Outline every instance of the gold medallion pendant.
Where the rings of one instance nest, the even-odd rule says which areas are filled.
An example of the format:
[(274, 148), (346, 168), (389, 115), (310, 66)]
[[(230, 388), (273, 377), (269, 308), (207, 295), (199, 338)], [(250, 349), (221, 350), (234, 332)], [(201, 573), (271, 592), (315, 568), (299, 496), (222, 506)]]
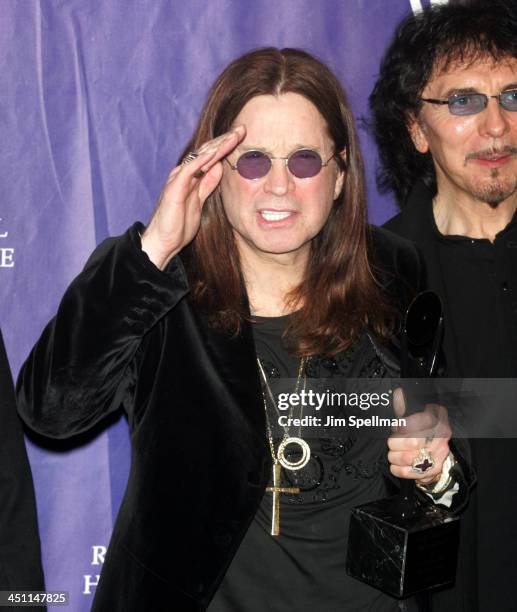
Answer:
[[(283, 439), (279, 445), (277, 452), (277, 457), (280, 464), (287, 470), (299, 470), (306, 466), (310, 459), (311, 451), (307, 442), (301, 438), (297, 437), (288, 437)], [(287, 446), (292, 444), (298, 445), (301, 449), (302, 453), (301, 458), (296, 461), (290, 461), (285, 455), (285, 451)]]

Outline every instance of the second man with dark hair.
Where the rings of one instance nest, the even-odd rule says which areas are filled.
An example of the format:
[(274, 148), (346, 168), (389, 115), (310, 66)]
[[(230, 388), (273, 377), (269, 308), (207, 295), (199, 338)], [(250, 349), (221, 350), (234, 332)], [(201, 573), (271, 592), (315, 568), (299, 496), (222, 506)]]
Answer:
[[(447, 5), (431, 7), (401, 23), (381, 66), (380, 75), (370, 99), (381, 162), (380, 183), (395, 194), (403, 211), (385, 227), (418, 243), (427, 264), (429, 286), (440, 294), (445, 306), (444, 348), (447, 377), (515, 377), (517, 373), (517, 98), (517, 18), (511, 2), (473, 2), (469, 6)], [(472, 444), (479, 483), (464, 518), (462, 550), (456, 588), (437, 595), (434, 599), (434, 610), (513, 612), (516, 608), (514, 596), (517, 573), (517, 479), (514, 467), (517, 445), (516, 440), (472, 439)]]

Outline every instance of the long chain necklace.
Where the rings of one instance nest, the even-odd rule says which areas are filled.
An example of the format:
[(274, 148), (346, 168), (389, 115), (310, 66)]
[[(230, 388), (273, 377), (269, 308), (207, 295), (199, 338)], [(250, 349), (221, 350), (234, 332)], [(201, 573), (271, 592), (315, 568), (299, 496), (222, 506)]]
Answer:
[[(263, 397), (268, 438), (273, 464), (273, 487), (266, 487), (266, 492), (270, 492), (273, 496), (272, 503), (273, 507), (272, 514), (271, 535), (276, 536), (280, 534), (280, 497), (281, 493), (299, 494), (301, 490), (297, 487), (281, 487), (281, 466), (288, 470), (297, 470), (302, 468), (309, 462), (311, 453), (309, 444), (300, 437), (289, 436), (289, 430), (284, 425), (284, 434), (276, 452), (272, 432), (267, 406), (266, 394), (263, 392)], [(275, 400), (260, 359), (257, 358), (259, 368), (268, 396), (273, 407), (278, 415), (278, 409)], [(298, 461), (290, 461), (285, 455), (286, 448), (291, 444), (299, 445), (303, 453)], [(294, 393), (298, 391), (303, 373), (305, 387), (306, 378), (304, 371), (307, 358), (303, 357), (300, 362)], [(289, 420), (293, 415), (294, 407), (291, 405), (289, 412)]]

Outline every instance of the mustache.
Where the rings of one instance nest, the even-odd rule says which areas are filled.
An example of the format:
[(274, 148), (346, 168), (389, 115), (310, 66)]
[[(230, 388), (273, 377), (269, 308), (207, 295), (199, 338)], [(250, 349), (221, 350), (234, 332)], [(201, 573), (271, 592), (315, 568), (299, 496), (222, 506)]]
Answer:
[(490, 148), (472, 152), (465, 157), (465, 161), (468, 161), (474, 159), (484, 158), (502, 155), (517, 155), (517, 146), (508, 145), (501, 148)]

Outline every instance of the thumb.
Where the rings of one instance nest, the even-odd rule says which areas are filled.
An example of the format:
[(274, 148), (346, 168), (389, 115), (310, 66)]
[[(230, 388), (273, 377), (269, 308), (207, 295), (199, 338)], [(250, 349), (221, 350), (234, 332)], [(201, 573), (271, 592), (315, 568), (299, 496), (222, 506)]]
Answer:
[(396, 417), (399, 418), (405, 414), (406, 410), (406, 403), (403, 389), (400, 386), (393, 391), (393, 409)]

